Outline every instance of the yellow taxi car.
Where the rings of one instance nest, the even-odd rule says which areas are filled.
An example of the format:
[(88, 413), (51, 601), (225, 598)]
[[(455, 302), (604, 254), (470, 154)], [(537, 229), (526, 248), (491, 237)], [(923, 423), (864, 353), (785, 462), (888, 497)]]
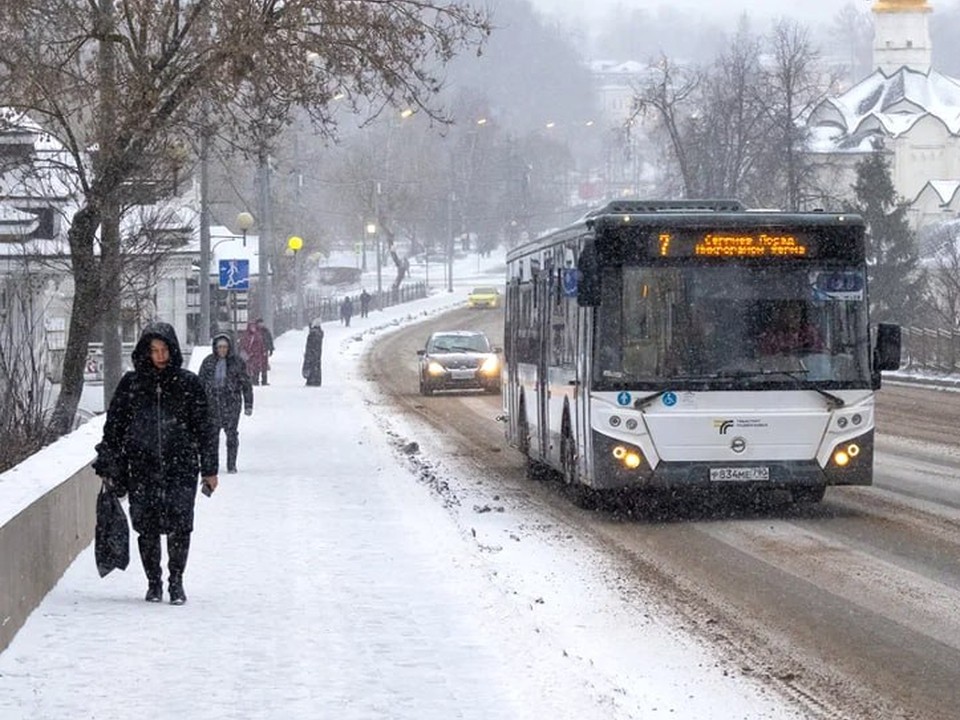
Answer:
[(468, 296), (468, 306), (471, 308), (496, 308), (500, 306), (501, 295), (498, 288), (490, 286), (485, 286), (481, 287), (475, 287)]

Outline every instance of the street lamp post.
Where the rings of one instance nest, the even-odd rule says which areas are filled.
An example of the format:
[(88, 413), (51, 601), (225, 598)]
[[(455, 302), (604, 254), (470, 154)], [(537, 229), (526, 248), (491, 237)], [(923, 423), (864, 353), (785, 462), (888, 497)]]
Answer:
[(377, 279), (377, 308), (383, 310), (382, 297), (382, 266), (380, 240), (380, 236), (376, 222), (369, 222), (366, 226), (367, 234), (373, 236), (375, 241)]
[(291, 236), (288, 240), (287, 246), (294, 254), (295, 278), (296, 317), (295, 322), (298, 329), (303, 327), (303, 317), (304, 313), (300, 263), (299, 258), (299, 252), (302, 248), (303, 244), (303, 240), (298, 236)]
[(247, 231), (254, 225), (254, 217), (248, 212), (243, 211), (237, 215), (236, 222), (242, 233), (242, 238), (243, 246), (246, 247)]

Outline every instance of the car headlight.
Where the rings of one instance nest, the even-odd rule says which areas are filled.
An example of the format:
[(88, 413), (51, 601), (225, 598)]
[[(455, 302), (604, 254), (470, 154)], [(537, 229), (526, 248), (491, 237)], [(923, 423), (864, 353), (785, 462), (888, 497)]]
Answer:
[(433, 375), (442, 375), (446, 373), (446, 369), (439, 363), (435, 361), (431, 361), (428, 363), (427, 370), (428, 374)]
[(495, 356), (491, 356), (484, 360), (480, 368), (480, 372), (484, 374), (494, 374), (499, 372), (500, 366), (499, 358)]

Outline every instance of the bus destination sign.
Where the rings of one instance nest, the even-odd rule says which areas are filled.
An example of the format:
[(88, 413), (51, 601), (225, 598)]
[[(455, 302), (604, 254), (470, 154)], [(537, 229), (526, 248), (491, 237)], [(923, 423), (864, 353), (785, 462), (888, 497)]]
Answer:
[(656, 236), (657, 250), (654, 254), (660, 257), (744, 258), (809, 258), (814, 254), (811, 239), (794, 233), (783, 231), (752, 231), (730, 230), (690, 233), (661, 232)]

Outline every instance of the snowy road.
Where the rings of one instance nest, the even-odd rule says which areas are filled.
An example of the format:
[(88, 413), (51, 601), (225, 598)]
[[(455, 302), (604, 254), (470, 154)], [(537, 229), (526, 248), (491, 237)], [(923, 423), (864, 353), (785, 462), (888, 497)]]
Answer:
[[(714, 644), (736, 671), (760, 679), (773, 691), (796, 698), (809, 716), (855, 718), (954, 718), (960, 705), (960, 476), (960, 452), (944, 442), (956, 435), (960, 413), (960, 394), (891, 386), (881, 391), (877, 410), (881, 419), (875, 488), (832, 488), (820, 507), (752, 509), (688, 505), (653, 516), (581, 511), (566, 499), (556, 484), (527, 481), (519, 454), (503, 447), (502, 428), (492, 420), (499, 410), (498, 398), (447, 395), (423, 398), (416, 394), (414, 352), (430, 329), (465, 327), (483, 329), (499, 339), (499, 317), (462, 311), (420, 328), (396, 334), (377, 347), (367, 372), (382, 384), (392, 401), (408, 410), (409, 434), (424, 445), (423, 456), (439, 478), (459, 523), (475, 531), (478, 545), (505, 546), (504, 536), (526, 544), (563, 540), (619, 564), (619, 574), (605, 578), (625, 596), (635, 596)], [(505, 576), (510, 576), (510, 562), (499, 552), (490, 561)], [(476, 467), (476, 481), (464, 482), (463, 466)], [(442, 429), (444, 441), (427, 441), (431, 427)], [(493, 505), (504, 510), (494, 518), (480, 511)]]

